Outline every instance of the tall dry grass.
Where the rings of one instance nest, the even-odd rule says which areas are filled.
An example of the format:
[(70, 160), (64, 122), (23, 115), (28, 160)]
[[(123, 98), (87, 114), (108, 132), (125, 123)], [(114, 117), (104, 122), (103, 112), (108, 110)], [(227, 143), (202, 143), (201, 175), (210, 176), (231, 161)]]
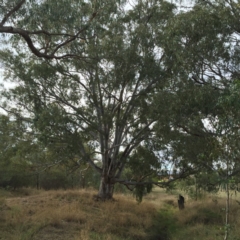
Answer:
[(4, 201), (5, 209), (1, 208), (0, 229), (6, 229), (0, 232), (4, 237), (3, 239), (29, 239), (33, 240), (44, 239), (116, 239), (146, 239), (148, 234), (147, 231), (153, 224), (153, 219), (156, 213), (154, 206), (146, 202), (139, 205), (132, 197), (127, 197), (119, 194), (115, 195), (115, 201), (105, 202), (98, 202), (93, 199), (95, 192), (87, 190), (73, 190), (61, 191), (53, 191), (41, 192), (41, 194), (27, 196), (7, 198)]
[[(79, 240), (150, 240), (162, 239), (181, 240), (213, 240), (223, 239), (225, 216), (225, 199), (221, 196), (214, 196), (198, 201), (193, 201), (186, 198), (185, 210), (180, 211), (177, 206), (177, 195), (168, 195), (164, 190), (156, 189), (150, 194), (146, 196), (141, 204), (137, 204), (134, 198), (130, 195), (115, 194), (115, 201), (98, 202), (93, 199), (95, 192), (91, 190), (79, 190), (37, 191), (28, 189), (24, 189), (19, 192), (12, 193), (1, 191), (0, 200), (0, 239), (21, 240), (49, 240), (55, 239), (62, 240), (68, 239)], [(232, 198), (230, 209), (230, 221), (231, 225), (230, 234), (230, 239), (238, 240), (240, 235), (240, 220), (239, 216), (240, 210), (240, 206), (237, 198)]]
[[(191, 239), (198, 240), (203, 240), (201, 239), (210, 240), (222, 240), (224, 235), (225, 227), (225, 214), (226, 199), (222, 196), (215, 196), (213, 197), (208, 197), (200, 201), (190, 201), (186, 204), (186, 208), (182, 211), (176, 211), (175, 216), (178, 223), (178, 229), (177, 233), (172, 235), (172, 240), (182, 240), (188, 239), (191, 235)], [(230, 234), (229, 239), (233, 239), (238, 240), (240, 239), (240, 218), (239, 220), (240, 207), (236, 200), (237, 199), (231, 199), (230, 210), (229, 214), (230, 218)]]

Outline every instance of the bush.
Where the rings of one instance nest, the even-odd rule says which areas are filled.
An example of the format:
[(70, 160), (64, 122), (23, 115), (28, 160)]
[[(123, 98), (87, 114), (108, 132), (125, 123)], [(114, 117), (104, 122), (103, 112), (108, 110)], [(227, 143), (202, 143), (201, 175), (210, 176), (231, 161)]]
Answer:
[(28, 174), (23, 171), (19, 171), (11, 169), (9, 169), (4, 171), (4, 170), (0, 172), (0, 187), (7, 189), (15, 189), (23, 187), (30, 187), (33, 180), (33, 175)]
[(46, 190), (55, 189), (61, 189), (61, 188), (65, 189), (70, 187), (71, 185), (71, 183), (67, 177), (63, 172), (55, 170), (56, 171), (52, 171), (44, 172), (45, 173), (41, 174), (40, 183), (40, 187)]

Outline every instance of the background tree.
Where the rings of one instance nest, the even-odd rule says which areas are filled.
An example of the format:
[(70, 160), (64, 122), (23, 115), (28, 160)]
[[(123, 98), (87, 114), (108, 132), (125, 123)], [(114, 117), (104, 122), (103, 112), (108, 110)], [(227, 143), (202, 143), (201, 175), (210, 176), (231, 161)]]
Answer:
[[(238, 1), (198, 1), (192, 10), (178, 15), (170, 22), (168, 35), (170, 40), (167, 47), (173, 55), (174, 63), (176, 63), (174, 72), (178, 98), (176, 99), (185, 103), (184, 107), (181, 111), (180, 118), (173, 117), (178, 120), (174, 125), (179, 134), (190, 138), (194, 137), (195, 141), (200, 138), (204, 139), (202, 147), (205, 150), (198, 156), (203, 157), (201, 161), (198, 161), (201, 171), (207, 171), (210, 173), (218, 170), (218, 177), (216, 183), (225, 182), (227, 187), (228, 194), (226, 208), (226, 230), (224, 239), (228, 239), (229, 233), (229, 183), (232, 177), (239, 173), (239, 154), (236, 146), (238, 145), (238, 119), (239, 109), (237, 95), (237, 84), (239, 77), (239, 30), (237, 26), (239, 23), (239, 5)], [(189, 168), (195, 168), (196, 161), (191, 163), (187, 162)], [(179, 157), (179, 153), (176, 148), (171, 147)], [(179, 141), (179, 146), (182, 146), (183, 141)], [(209, 148), (211, 151), (204, 151)], [(188, 108), (190, 102), (192, 106)], [(187, 150), (186, 146), (183, 150)]]
[(13, 119), (11, 120), (6, 115), (0, 115), (0, 139), (1, 145), (0, 149), (1, 163), (0, 161), (1, 170), (0, 185), (5, 188), (9, 187), (14, 188), (25, 186), (31, 183), (32, 178), (32, 174), (28, 171), (30, 164), (28, 156), (30, 155), (30, 150), (35, 153), (37, 145), (33, 145), (33, 141), (32, 140), (27, 132), (27, 125)]
[[(173, 110), (168, 112), (169, 132), (169, 136), (168, 140), (169, 146), (167, 150), (171, 152), (171, 158), (178, 159), (177, 163), (177, 167), (195, 171), (197, 166), (204, 171), (215, 171), (219, 160), (225, 154), (221, 139), (225, 137), (227, 132), (234, 132), (238, 121), (238, 106), (234, 105), (227, 107), (223, 103), (223, 99), (229, 98), (235, 85), (235, 80), (238, 76), (239, 68), (238, 43), (236, 25), (236, 17), (239, 10), (236, 1), (198, 1), (190, 11), (181, 12), (168, 21), (165, 33), (165, 38), (169, 40), (164, 47), (166, 54), (166, 62), (171, 70), (169, 81), (171, 81), (170, 93), (171, 105)], [(230, 130), (226, 123), (230, 121), (233, 123)]]

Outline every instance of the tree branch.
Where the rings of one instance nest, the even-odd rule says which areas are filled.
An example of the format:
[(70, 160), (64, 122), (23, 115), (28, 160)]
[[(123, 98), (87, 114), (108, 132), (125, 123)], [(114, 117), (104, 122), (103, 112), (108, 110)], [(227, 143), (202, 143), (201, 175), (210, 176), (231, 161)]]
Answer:
[(5, 15), (0, 24), (0, 26), (3, 26), (6, 22), (10, 16), (20, 9), (21, 7), (25, 2), (25, 0), (21, 0), (15, 7), (14, 6), (12, 10), (11, 10)]
[[(0, 25), (0, 33), (4, 33), (17, 34), (21, 36), (26, 42), (29, 48), (32, 52), (34, 54), (38, 57), (48, 59), (56, 59), (71, 58), (69, 57), (76, 58), (87, 58), (74, 54), (65, 54), (58, 56), (55, 55), (59, 49), (68, 44), (72, 42), (79, 37), (80, 34), (85, 31), (88, 27), (90, 22), (97, 16), (96, 12), (93, 13), (85, 27), (80, 30), (74, 35), (70, 37), (66, 40), (60, 44), (57, 45), (53, 51), (49, 54), (43, 53), (35, 47), (31, 38), (29, 35), (32, 34), (38, 34), (43, 33), (48, 35), (52, 35), (52, 34), (48, 32), (43, 30), (41, 31), (32, 32), (19, 28), (15, 28), (11, 26), (3, 26), (4, 22), (6, 22), (7, 18), (7, 16), (9, 17), (12, 13), (18, 10), (25, 1), (26, 0), (24, 0), (19, 3), (19, 7), (18, 5), (7, 14), (2, 21)], [(59, 34), (59, 35), (63, 35), (62, 34)], [(67, 34), (63, 34), (64, 35), (66, 35)]]

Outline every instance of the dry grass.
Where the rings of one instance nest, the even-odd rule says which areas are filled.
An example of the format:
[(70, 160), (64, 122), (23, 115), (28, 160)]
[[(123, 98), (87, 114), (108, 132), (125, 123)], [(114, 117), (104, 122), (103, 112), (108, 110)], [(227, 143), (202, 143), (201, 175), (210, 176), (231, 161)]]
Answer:
[[(202, 240), (223, 239), (225, 214), (224, 210), (225, 206), (225, 201), (223, 197), (215, 196), (197, 202), (186, 199), (186, 206), (183, 211), (179, 211), (177, 207), (177, 196), (165, 194), (164, 190), (156, 189), (146, 197), (141, 204), (137, 204), (133, 197), (119, 194), (114, 195), (115, 200), (106, 202), (98, 202), (93, 199), (94, 191), (90, 190), (46, 191), (37, 191), (28, 189), (24, 189), (19, 192), (12, 193), (0, 190), (0, 240), (50, 240), (54, 239), (63, 240), (67, 239), (78, 240), (141, 240), (145, 239), (154, 240), (158, 239), (186, 240), (190, 239), (197, 240)], [(231, 198), (230, 218), (231, 226), (231, 239), (238, 240), (240, 235), (240, 220), (239, 215), (240, 211), (240, 207), (235, 198)]]
[[(171, 239), (174, 240), (183, 240), (188, 239), (191, 235), (191, 239), (198, 240), (203, 240), (201, 239), (210, 240), (222, 240), (224, 235), (225, 227), (225, 213), (226, 199), (222, 196), (212, 196), (214, 197), (209, 197), (200, 201), (190, 201), (188, 202), (184, 211), (178, 211), (174, 214), (179, 225), (179, 229), (176, 234), (173, 235)], [(230, 210), (229, 214), (230, 218), (230, 235), (229, 239), (240, 240), (240, 231), (239, 227), (240, 221), (239, 216), (240, 210), (239, 205), (236, 201), (236, 199), (231, 199)]]
[(32, 240), (45, 239), (92, 239), (146, 239), (147, 235), (147, 229), (151, 227), (153, 223), (153, 219), (156, 213), (154, 206), (146, 202), (139, 205), (132, 197), (128, 197), (121, 195), (115, 195), (115, 200), (110, 202), (97, 202), (92, 198), (95, 192), (82, 190), (69, 190), (67, 191), (52, 191), (42, 192), (39, 194), (20, 197), (8, 197), (0, 202), (0, 227), (3, 231), (0, 230), (0, 239), (34, 239)]

